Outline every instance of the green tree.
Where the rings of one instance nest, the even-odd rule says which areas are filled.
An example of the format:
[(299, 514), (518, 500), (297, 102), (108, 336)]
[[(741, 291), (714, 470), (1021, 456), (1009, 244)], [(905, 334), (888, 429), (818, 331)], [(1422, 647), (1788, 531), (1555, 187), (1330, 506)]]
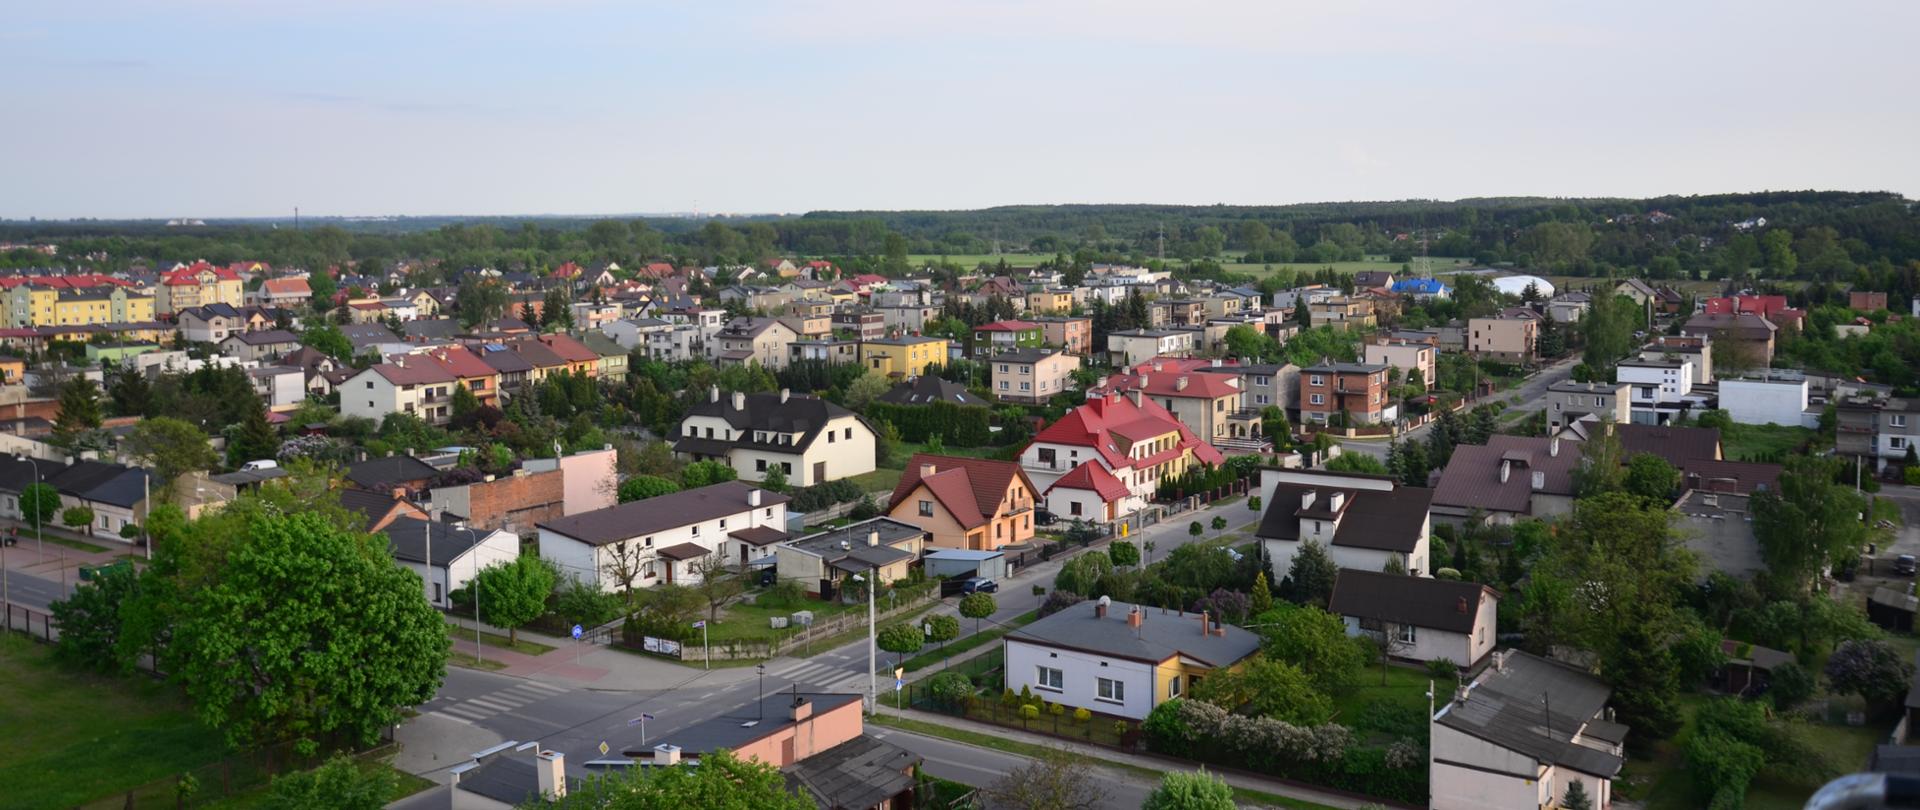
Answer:
[(1607, 654), (1603, 655), (1603, 674), (1614, 689), (1611, 702), (1620, 721), (1650, 739), (1665, 739), (1677, 732), (1684, 720), (1678, 700), (1680, 693), (1679, 666), (1667, 645), (1669, 640), (1659, 636), (1657, 626), (1642, 622), (1630, 625)]
[(23, 518), (30, 526), (39, 529), (56, 520), (62, 508), (59, 492), (53, 485), (38, 481), (23, 488), (20, 505)]
[(926, 621), (928, 630), (927, 641), (942, 644), (943, 650), (946, 643), (957, 638), (960, 632), (960, 624), (958, 618), (950, 615), (942, 614), (930, 616)]
[(1265, 613), (1273, 608), (1273, 599), (1266, 571), (1262, 570), (1256, 576), (1255, 582), (1249, 596), (1249, 610), (1251, 614), (1257, 616)]
[(479, 590), (481, 615), (487, 624), (508, 629), (511, 643), (517, 643), (517, 629), (545, 613), (547, 596), (554, 590), (555, 576), (552, 568), (536, 556), (523, 556), (509, 562), (499, 562), (481, 569), (474, 578), (475, 585)]
[(1224, 516), (1216, 515), (1211, 520), (1209, 524), (1211, 529), (1217, 534), (1223, 531), (1227, 527), (1228, 523)]
[(1315, 725), (1326, 721), (1333, 713), (1332, 701), (1316, 688), (1307, 674), (1294, 664), (1261, 656), (1229, 672), (1213, 672), (1193, 688), (1193, 697), (1231, 712), (1241, 711), (1298, 725)]
[(371, 539), (343, 529), (322, 512), (229, 516), (241, 530), (192, 552), (218, 571), (184, 588), (167, 660), (172, 678), (183, 686), (203, 723), (221, 730), (235, 748), (295, 739), (309, 752), (318, 739), (339, 734), (358, 743), (371, 743), (379, 731), (400, 721), (402, 711), (432, 698), (444, 675), (448, 641), (445, 621), (425, 600), (419, 576), (393, 563), (383, 539)]
[(1841, 643), (1829, 657), (1825, 669), (1831, 691), (1840, 694), (1857, 694), (1871, 703), (1892, 703), (1906, 692), (1913, 673), (1913, 666), (1888, 641), (1876, 640), (1850, 640)]
[(126, 567), (108, 567), (100, 570), (91, 581), (79, 583), (71, 595), (50, 605), (50, 612), (62, 630), (54, 652), (57, 658), (68, 665), (101, 671), (120, 671), (123, 663), (119, 655), (122, 624), (121, 606), (135, 588), (135, 574)]
[(540, 320), (541, 329), (546, 332), (563, 332), (573, 330), (574, 320), (566, 290), (556, 288), (548, 291), (542, 301)]
[(1586, 790), (1583, 782), (1576, 779), (1569, 784), (1564, 799), (1560, 806), (1565, 810), (1593, 810), (1591, 799)]
[(1817, 587), (1818, 574), (1829, 564), (1836, 565), (1861, 551), (1869, 532), (1858, 516), (1866, 511), (1866, 504), (1851, 488), (1834, 483), (1840, 462), (1832, 458), (1798, 454), (1787, 459), (1774, 489), (1757, 493), (1752, 497), (1753, 529), (1773, 580), (1790, 593), (1805, 594)]
[(206, 436), (199, 428), (188, 422), (170, 417), (154, 417), (139, 422), (129, 434), (125, 442), (125, 449), (131, 456), (145, 464), (158, 480), (154, 491), (164, 499), (170, 499), (173, 485), (179, 477), (189, 472), (209, 469), (217, 463), (217, 457)]
[(1108, 555), (1093, 553), (1074, 556), (1064, 563), (1056, 576), (1053, 587), (1057, 591), (1065, 591), (1084, 596), (1092, 596), (1097, 582), (1113, 570), (1114, 563)]
[(1673, 498), (1673, 492), (1679, 481), (1679, 472), (1668, 462), (1659, 456), (1649, 453), (1639, 453), (1632, 456), (1628, 463), (1624, 478), (1624, 489), (1629, 493), (1659, 504), (1663, 507), (1671, 505)]
[(256, 399), (249, 403), (245, 417), (229, 441), (227, 462), (230, 467), (237, 467), (249, 461), (274, 459), (279, 449), (280, 441), (278, 435), (268, 421), (265, 406)]
[(451, 417), (457, 423), (461, 423), (481, 406), (478, 399), (468, 387), (465, 382), (461, 381), (457, 383), (452, 396), (451, 406)]
[[(1043, 755), (1004, 775), (982, 791), (993, 807), (1014, 810), (1092, 810), (1106, 805), (1106, 792), (1085, 759), (1055, 748)], [(1037, 709), (1029, 703), (1024, 709)]]
[(1332, 694), (1350, 691), (1357, 682), (1368, 653), (1365, 640), (1348, 635), (1342, 617), (1316, 607), (1281, 605), (1276, 610), (1255, 615), (1263, 641), (1262, 650), (1269, 659), (1297, 663), (1318, 690)]
[(1625, 485), (1625, 454), (1619, 439), (1615, 434), (1611, 423), (1603, 420), (1599, 434), (1582, 444), (1582, 459), (1573, 472), (1574, 484), (1578, 497), (1584, 499), (1619, 490)]
[(997, 609), (995, 601), (991, 594), (978, 592), (966, 595), (959, 604), (959, 612), (962, 617), (976, 619), (976, 633), (978, 633), (980, 620), (990, 617)]
[(334, 299), (338, 292), (338, 285), (332, 276), (323, 268), (311, 273), (308, 278), (308, 283), (311, 293), (310, 305), (316, 313), (324, 313), (334, 307)]
[(736, 471), (726, 463), (718, 461), (697, 461), (686, 466), (680, 472), (681, 486), (685, 489), (695, 489), (713, 484), (736, 480), (738, 476)]
[(528, 810), (760, 810), (814, 810), (814, 801), (789, 790), (779, 769), (753, 759), (743, 760), (724, 748), (701, 756), (698, 766), (683, 764), (672, 767), (620, 769), (589, 777), (579, 787), (570, 789), (567, 796), (556, 800), (534, 799), (520, 806)]
[(1309, 539), (1303, 542), (1293, 557), (1285, 585), (1288, 598), (1297, 603), (1324, 609), (1328, 603), (1339, 570), (1323, 545), (1316, 540)]
[(892, 384), (885, 375), (872, 371), (867, 371), (848, 385), (845, 396), (845, 406), (855, 411), (862, 411), (879, 396), (888, 392)]
[(1202, 536), (1204, 530), (1202, 524), (1198, 521), (1193, 521), (1189, 523), (1188, 531), (1189, 535), (1196, 539)]
[(1207, 773), (1204, 768), (1195, 772), (1171, 771), (1163, 775), (1160, 785), (1151, 792), (1142, 806), (1142, 810), (1235, 810), (1234, 790), (1222, 780)]
[(146, 416), (153, 408), (153, 390), (144, 373), (131, 368), (124, 368), (116, 374), (108, 392), (115, 414), (122, 416)]
[(1380, 460), (1368, 454), (1356, 452), (1348, 452), (1326, 463), (1325, 468), (1332, 471), (1380, 475), (1387, 475), (1391, 472)]
[(1120, 540), (1111, 542), (1107, 550), (1107, 554), (1113, 566), (1137, 566), (1140, 561), (1140, 555), (1139, 548), (1131, 542)]
[(876, 643), (879, 649), (896, 654), (896, 668), (905, 656), (917, 652), (925, 645), (925, 633), (919, 625), (911, 623), (898, 623), (881, 628), (877, 634)]
[(680, 491), (680, 486), (671, 480), (663, 477), (650, 475), (637, 475), (627, 479), (619, 484), (617, 492), (619, 501), (625, 503), (674, 493)]
[(352, 343), (336, 325), (320, 322), (308, 326), (303, 332), (300, 339), (301, 344), (338, 360), (349, 360), (356, 354)]
[(102, 425), (102, 412), (98, 386), (88, 378), (76, 376), (63, 382), (58, 389), (58, 410), (54, 424), (54, 435), (57, 443), (66, 448), (92, 448), (98, 444), (95, 435)]
[(787, 475), (783, 464), (774, 463), (769, 465), (760, 483), (762, 487), (772, 492), (781, 493), (785, 492), (788, 487)]
[(500, 318), (505, 311), (508, 302), (506, 288), (497, 280), (469, 276), (462, 280), (455, 297), (455, 306), (462, 328), (471, 329), (482, 323)]
[(398, 785), (393, 769), (377, 766), (363, 767), (351, 757), (338, 754), (315, 770), (288, 773), (274, 778), (268, 791), (260, 805), (265, 810), (318, 810), (323, 807), (338, 810), (381, 810), (391, 801)]
[(64, 510), (61, 514), (61, 522), (71, 529), (85, 532), (86, 534), (91, 535), (96, 515), (92, 508), (85, 506), (75, 506)]

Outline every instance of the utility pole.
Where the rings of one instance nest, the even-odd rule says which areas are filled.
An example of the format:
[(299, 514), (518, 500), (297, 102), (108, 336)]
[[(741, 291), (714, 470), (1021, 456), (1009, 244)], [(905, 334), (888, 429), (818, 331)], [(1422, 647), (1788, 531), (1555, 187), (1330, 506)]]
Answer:
[(1159, 261), (1164, 265), (1165, 257), (1165, 244), (1164, 223), (1161, 222), (1157, 224), (1157, 256)]

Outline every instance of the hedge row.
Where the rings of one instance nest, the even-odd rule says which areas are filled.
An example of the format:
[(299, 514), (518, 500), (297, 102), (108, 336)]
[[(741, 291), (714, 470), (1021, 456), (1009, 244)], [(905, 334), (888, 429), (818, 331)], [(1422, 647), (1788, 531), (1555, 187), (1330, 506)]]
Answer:
[(889, 422), (897, 428), (903, 441), (925, 443), (930, 435), (938, 435), (945, 445), (955, 447), (976, 447), (990, 445), (993, 440), (991, 410), (983, 406), (963, 406), (943, 401), (925, 405), (901, 405), (874, 401), (867, 406), (866, 415), (872, 420)]

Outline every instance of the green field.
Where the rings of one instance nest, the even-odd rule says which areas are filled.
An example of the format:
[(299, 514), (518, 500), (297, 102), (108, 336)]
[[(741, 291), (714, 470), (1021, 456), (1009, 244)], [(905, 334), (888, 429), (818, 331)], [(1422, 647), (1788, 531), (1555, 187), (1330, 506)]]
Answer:
[(1734, 424), (1722, 432), (1722, 456), (1728, 460), (1746, 460), (1758, 458), (1765, 458), (1775, 461), (1784, 461), (1786, 457), (1801, 452), (1816, 434), (1812, 429), (1794, 426)]

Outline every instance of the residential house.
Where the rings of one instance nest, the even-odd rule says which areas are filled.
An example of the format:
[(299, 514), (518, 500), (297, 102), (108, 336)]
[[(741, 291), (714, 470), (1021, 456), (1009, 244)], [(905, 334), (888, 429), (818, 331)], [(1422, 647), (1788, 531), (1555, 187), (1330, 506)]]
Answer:
[(1397, 406), (1389, 394), (1386, 382), (1386, 366), (1379, 364), (1334, 362), (1319, 364), (1302, 369), (1299, 408), (1302, 422), (1324, 425), (1344, 419), (1346, 427), (1394, 422), (1398, 417)]
[[(436, 510), (457, 517), (469, 525), (479, 529), (507, 531), (516, 534), (530, 534), (540, 522), (558, 518), (566, 514), (565, 505), (566, 474), (560, 469), (552, 467), (537, 470), (523, 465), (506, 476), (486, 475), (481, 480), (433, 487), (426, 496)], [(609, 479), (602, 483), (611, 490), (616, 483)]]
[(270, 330), (232, 334), (220, 343), (222, 353), (247, 361), (256, 362), (278, 357), (300, 348), (300, 337), (291, 332), (276, 329)]
[(1190, 326), (1204, 323), (1208, 316), (1206, 305), (1203, 301), (1184, 299), (1165, 299), (1148, 302), (1154, 326)]
[(1380, 572), (1393, 564), (1415, 577), (1431, 576), (1429, 546), (1431, 489), (1401, 486), (1390, 477), (1315, 470), (1290, 470), (1270, 467), (1262, 469), (1260, 483), (1264, 513), (1255, 533), (1271, 566), (1270, 579), (1275, 582), (1286, 576), (1299, 549), (1308, 541), (1320, 543), (1338, 567)]
[(1005, 545), (1021, 543), (1034, 536), (1034, 511), (1038, 490), (1019, 464), (1012, 462), (917, 453), (909, 460), (902, 478), (896, 486), (886, 509), (887, 516), (919, 527), (929, 532), (928, 543), (934, 547), (975, 550), (996, 550)]
[(189, 308), (219, 303), (237, 307), (244, 303), (243, 281), (233, 269), (214, 266), (200, 260), (191, 265), (182, 265), (162, 274), (155, 290), (155, 307), (158, 314), (169, 315)]
[(1559, 438), (1529, 437), (1494, 434), (1485, 445), (1456, 445), (1432, 494), (1432, 513), (1448, 523), (1465, 524), (1476, 518), (1485, 523), (1509, 524), (1524, 517), (1547, 517), (1571, 513), (1575, 494), (1573, 471), (1580, 465), (1580, 443)]
[(1043, 405), (1055, 396), (1068, 392), (1072, 384), (1072, 372), (1080, 368), (1080, 358), (1058, 350), (1046, 349), (1025, 349), (1003, 353), (988, 359), (991, 374), (990, 385), (995, 398), (1003, 401)]
[(1058, 348), (1070, 354), (1085, 356), (1093, 350), (1092, 340), (1093, 332), (1091, 318), (1083, 317), (1054, 315), (1037, 317), (1030, 320), (1039, 324), (1043, 331), (1042, 345)]
[(736, 560), (746, 560), (755, 545), (736, 536), (743, 531), (757, 537), (763, 527), (784, 532), (789, 498), (742, 481), (730, 481), (545, 521), (537, 525), (540, 556), (556, 564), (563, 575), (582, 581), (597, 581), (609, 592), (667, 584), (697, 584), (706, 565), (729, 565)]
[(1039, 348), (1045, 341), (1045, 331), (1041, 324), (1029, 321), (1003, 320), (981, 325), (973, 330), (971, 356), (980, 358), (1021, 349)]
[(1616, 364), (1615, 376), (1618, 381), (1629, 386), (1631, 395), (1631, 421), (1646, 424), (1662, 424), (1687, 412), (1692, 406), (1687, 400), (1692, 391), (1694, 374), (1688, 360), (1624, 360)]
[(1579, 322), (1586, 312), (1590, 310), (1592, 299), (1590, 294), (1583, 292), (1567, 292), (1554, 297), (1546, 305), (1546, 316), (1558, 324), (1571, 324)]
[(1621, 771), (1627, 727), (1607, 719), (1606, 706), (1612, 692), (1605, 683), (1587, 671), (1517, 650), (1495, 653), (1490, 664), (1433, 715), (1430, 724), (1428, 805), (1435, 810), (1481, 810), (1485, 808), (1560, 807), (1572, 782), (1581, 783), (1594, 808), (1612, 807), (1612, 781)]
[(762, 317), (742, 317), (728, 322), (715, 336), (717, 351), (714, 357), (724, 364), (743, 364), (756, 363), (771, 370), (785, 369), (790, 357), (789, 344), (800, 337), (793, 329), (777, 319)]
[(924, 375), (929, 365), (945, 365), (948, 359), (948, 341), (943, 338), (920, 336), (909, 336), (861, 342), (859, 362), (871, 371), (894, 377), (915, 377)]
[(647, 345), (651, 334), (671, 329), (674, 325), (662, 319), (646, 317), (638, 317), (612, 321), (602, 325), (599, 330), (627, 350)]
[(1329, 326), (1339, 329), (1354, 330), (1372, 330), (1377, 324), (1372, 298), (1358, 296), (1338, 295), (1310, 300), (1307, 305), (1308, 311), (1307, 321), (1312, 327)]
[(1251, 418), (1258, 418), (1267, 407), (1275, 407), (1296, 416), (1299, 404), (1300, 368), (1292, 363), (1269, 364), (1211, 365), (1197, 369), (1202, 373), (1237, 376), (1240, 384), (1242, 410)]
[(1261, 648), (1258, 634), (1223, 623), (1205, 613), (1176, 615), (1104, 598), (1071, 606), (1004, 636), (1005, 689), (1028, 692), (1068, 707), (1083, 708), (1100, 715), (1141, 720), (1162, 702), (1188, 695), (1195, 683), (1215, 673), (1234, 670)]
[(809, 314), (786, 316), (779, 319), (795, 332), (799, 339), (822, 339), (832, 336), (831, 314)]
[(850, 339), (830, 338), (817, 340), (796, 340), (789, 344), (790, 362), (812, 361), (838, 365), (858, 362), (860, 342)]
[(1539, 325), (1538, 317), (1503, 317), (1469, 318), (1466, 351), (1480, 358), (1525, 365), (1533, 362), (1537, 349)]
[(107, 285), (83, 289), (57, 289), (54, 300), (54, 316), (51, 323), (37, 324), (46, 326), (121, 323), (143, 323), (155, 321), (152, 296), (131, 292), (125, 287)]
[(356, 354), (372, 353), (383, 354), (410, 351), (413, 346), (382, 324), (369, 324), (355, 323), (342, 325), (338, 328), (353, 346)]
[(588, 332), (578, 340), (584, 346), (595, 353), (598, 358), (592, 376), (615, 384), (624, 383), (628, 373), (630, 355), (628, 349), (599, 332)]
[(830, 316), (832, 327), (835, 331), (849, 334), (857, 341), (875, 340), (886, 336), (887, 320), (885, 315), (877, 312), (837, 312)]
[(398, 357), (392, 362), (373, 365), (351, 376), (338, 389), (341, 413), (346, 416), (366, 418), (378, 423), (391, 413), (415, 414), (431, 425), (444, 425), (450, 420), (452, 395), (456, 377), (439, 364), (425, 358)]
[(714, 346), (708, 343), (700, 328), (689, 324), (672, 324), (667, 329), (650, 332), (641, 336), (645, 339), (644, 347), (649, 358), (666, 362), (674, 362), (705, 358)]
[(429, 349), (419, 355), (438, 364), (454, 377), (457, 385), (464, 385), (481, 406), (496, 407), (500, 405), (500, 372), (482, 358), (471, 346), (448, 346)]
[(287, 366), (269, 365), (247, 369), (247, 373), (254, 392), (263, 401), (270, 412), (281, 413), (295, 409), (306, 399), (308, 389), (306, 375), (301, 369)]
[(876, 305), (875, 309), (883, 316), (885, 326), (887, 330), (898, 333), (913, 334), (924, 331), (928, 323), (940, 318), (941, 308), (929, 305)]
[(1710, 339), (1714, 345), (1727, 347), (1720, 358), (1720, 365), (1728, 366), (1734, 371), (1771, 367), (1779, 327), (1766, 317), (1749, 313), (1708, 313), (1693, 315), (1682, 327), (1682, 335)]
[(1111, 332), (1107, 336), (1106, 350), (1115, 366), (1134, 366), (1157, 357), (1187, 357), (1195, 352), (1195, 333), (1189, 331), (1136, 329)]
[(246, 319), (238, 309), (228, 303), (188, 308), (177, 313), (176, 323), (180, 332), (188, 342), (221, 343), (231, 335), (244, 332)]
[(1718, 384), (1719, 405), (1735, 423), (1760, 425), (1769, 424), (1789, 426), (1818, 427), (1819, 409), (1809, 410), (1809, 384), (1805, 374), (1792, 370), (1768, 370), (1749, 377), (1723, 379)]
[(401, 325), (401, 334), (407, 340), (418, 343), (441, 342), (451, 342), (464, 331), (457, 320), (449, 318), (434, 318), (430, 319), (417, 319), (405, 322)]
[(1557, 435), (1568, 425), (1588, 415), (1593, 415), (1623, 425), (1631, 420), (1631, 407), (1630, 386), (1626, 383), (1589, 382), (1585, 384), (1565, 379), (1549, 384), (1545, 408), (1549, 436)]
[(1056, 515), (1102, 523), (1122, 518), (1145, 506), (1162, 480), (1173, 478), (1200, 464), (1224, 464), (1224, 456), (1164, 408), (1137, 389), (1126, 395), (1115, 393), (1089, 397), (1087, 401), (1039, 432), (1021, 453), (1019, 463), (1042, 492), (1049, 511)]
[(531, 362), (504, 344), (496, 343), (481, 343), (468, 349), (495, 372), (497, 395), (508, 397), (520, 394), (533, 382), (534, 367)]
[(10, 356), (0, 356), (0, 384), (9, 385), (20, 384), (25, 380), (26, 363), (23, 359)]
[(1432, 390), (1436, 381), (1436, 351), (1431, 343), (1384, 337), (1364, 345), (1363, 363), (1370, 365), (1383, 365), (1400, 370), (1401, 385), (1417, 386), (1423, 391)]
[(1753, 527), (1751, 496), (1745, 494), (1688, 488), (1673, 505), (1675, 533), (1700, 561), (1702, 572), (1718, 571), (1739, 579), (1750, 581), (1767, 567)]
[(1352, 280), (1355, 290), (1375, 289), (1391, 290), (1397, 280), (1392, 271), (1361, 271), (1354, 274)]
[(935, 402), (947, 402), (954, 405), (984, 407), (991, 404), (967, 390), (966, 386), (931, 375), (924, 375), (904, 382), (896, 383), (886, 392), (877, 397), (875, 401), (896, 405), (929, 405)]
[(1888, 297), (1886, 292), (1853, 290), (1849, 291), (1848, 308), (1869, 313), (1888, 309)]
[(691, 407), (676, 432), (675, 453), (695, 461), (716, 460), (727, 462), (743, 480), (761, 481), (776, 464), (792, 487), (801, 487), (870, 472), (875, 469), (874, 432), (862, 418), (841, 406), (815, 397), (791, 395), (789, 391), (748, 394), (736, 392), (723, 396), (717, 388), (710, 389), (708, 399)]
[(1701, 386), (1713, 383), (1715, 379), (1712, 360), (1711, 337), (1707, 335), (1662, 335), (1655, 337), (1651, 343), (1641, 349), (1637, 358), (1641, 360), (1663, 360), (1667, 361), (1684, 360), (1689, 363), (1693, 374), (1692, 385)]
[(869, 576), (875, 571), (880, 582), (889, 583), (909, 579), (911, 566), (929, 545), (931, 533), (917, 525), (887, 517), (878, 517), (827, 530), (793, 540), (785, 540), (785, 533), (765, 550), (774, 557), (778, 579), (800, 583), (810, 595), (829, 597), (844, 588), (848, 578), (856, 575)]
[[(570, 335), (562, 333), (552, 333), (535, 336), (531, 339), (550, 351), (561, 359), (563, 369), (572, 374), (592, 378), (597, 376), (601, 363), (601, 355)], [(524, 346), (530, 342), (527, 338), (516, 342)]]
[(1452, 289), (1436, 279), (1421, 278), (1419, 279), (1399, 279), (1392, 285), (1391, 290), (1395, 294), (1422, 301), (1429, 300), (1446, 300), (1451, 298)]
[(1483, 584), (1348, 568), (1339, 571), (1327, 610), (1344, 618), (1350, 636), (1370, 635), (1392, 659), (1424, 663), (1448, 661), (1470, 672), (1477, 670), (1496, 644), (1498, 593)]
[(1258, 415), (1243, 412), (1243, 392), (1239, 375), (1206, 373), (1218, 361), (1157, 358), (1108, 377), (1089, 391), (1089, 398), (1106, 392), (1127, 393), (1140, 391), (1198, 434), (1201, 439), (1216, 446), (1226, 446), (1229, 440), (1259, 436)]
[[(349, 512), (358, 517), (356, 528), (363, 532), (372, 533), (383, 531), (387, 526), (404, 517), (425, 520), (431, 519), (426, 511), (406, 499), (406, 489), (396, 487), (394, 491), (384, 492), (350, 487), (338, 490), (336, 494), (340, 505)], [(281, 477), (285, 475), (284, 469), (278, 469), (270, 473), (266, 471), (250, 471)]]
[(419, 575), (429, 604), (446, 611), (452, 607), (447, 594), (468, 585), (480, 570), (495, 564), (512, 562), (520, 556), (520, 540), (513, 533), (496, 530), (480, 530), (414, 517), (402, 517), (388, 523), (382, 530), (388, 537), (390, 550), (396, 562)]
[(612, 506), (617, 503), (617, 486), (619, 479), (617, 468), (618, 454), (611, 445), (604, 445), (600, 448), (582, 450), (552, 459), (524, 459), (520, 467), (530, 473), (540, 473), (557, 470), (562, 474), (562, 514), (574, 514)]
[(97, 461), (64, 462), (49, 460), (32, 460), (18, 455), (0, 455), (0, 515), (17, 522), (24, 520), (20, 499), (25, 489), (36, 483), (48, 484), (57, 490), (62, 510), (78, 507), (92, 508), (95, 520), (84, 529), (91, 537), (124, 543), (130, 542), (119, 534), (126, 526), (144, 523), (152, 486), (147, 471), (141, 468)]
[(409, 455), (401, 454), (367, 459), (348, 465), (345, 474), (346, 480), (355, 487), (395, 497), (411, 498), (425, 493), (439, 474), (439, 470)]

